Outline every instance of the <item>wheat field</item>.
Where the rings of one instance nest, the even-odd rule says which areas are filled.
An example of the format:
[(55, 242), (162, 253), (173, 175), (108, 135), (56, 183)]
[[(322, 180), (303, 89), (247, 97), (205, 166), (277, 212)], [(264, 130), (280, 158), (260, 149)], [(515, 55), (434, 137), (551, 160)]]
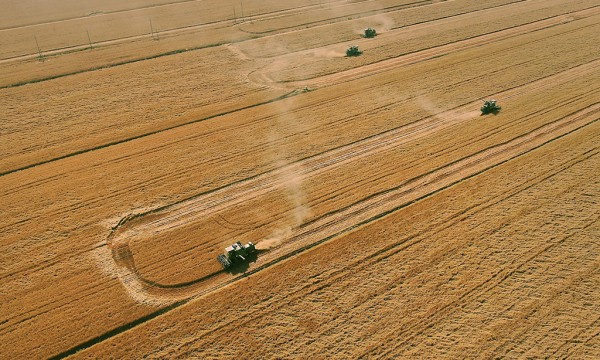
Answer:
[[(311, 358), (555, 358), (600, 359), (600, 46), (600, 2), (596, 0), (299, 0), (212, 0), (60, 1), (0, 1), (0, 151), (0, 358), (200, 358), (204, 359)], [(215, 259), (233, 241), (256, 243), (257, 257), (228, 272)], [(496, 99), (503, 108), (496, 114), (480, 115), (484, 99)], [(360, 46), (362, 56), (344, 56), (350, 45)], [(362, 30), (374, 27), (379, 35), (365, 39)]]

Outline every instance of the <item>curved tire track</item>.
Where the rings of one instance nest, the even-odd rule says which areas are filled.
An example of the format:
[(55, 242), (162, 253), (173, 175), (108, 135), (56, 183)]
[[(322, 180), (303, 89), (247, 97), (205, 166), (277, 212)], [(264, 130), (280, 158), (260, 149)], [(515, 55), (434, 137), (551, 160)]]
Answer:
[[(409, 180), (398, 186), (370, 196), (358, 202), (327, 214), (293, 229), (291, 235), (283, 245), (263, 253), (258, 267), (250, 272), (259, 271), (297, 253), (310, 248), (337, 235), (367, 223), (399, 207), (403, 207), (493, 167), (497, 166), (565, 135), (596, 122), (600, 119), (600, 102), (586, 109), (575, 112), (569, 116), (542, 126), (526, 134), (521, 135), (509, 141), (493, 146)], [(128, 244), (128, 238), (136, 231), (130, 227), (126, 231), (114, 231), (106, 242), (112, 250), (113, 259), (121, 271), (120, 277), (128, 291), (137, 299), (148, 296), (152, 299), (163, 297), (171, 301), (187, 298), (212, 291), (233, 281), (237, 278), (222, 282), (226, 277), (223, 271), (211, 273), (197, 280), (183, 284), (169, 285), (158, 284), (141, 277), (136, 269), (134, 259)], [(189, 213), (182, 213), (179, 205), (179, 213), (169, 216), (165, 216), (148, 223), (141, 222), (135, 225), (143, 227), (144, 232), (149, 234), (184, 223), (190, 219)], [(240, 197), (234, 200), (234, 204), (255, 196), (256, 189), (251, 189), (241, 192)], [(204, 211), (216, 212), (227, 203), (214, 201)], [(341, 156), (337, 163), (348, 158)], [(177, 219), (182, 215), (186, 217)]]

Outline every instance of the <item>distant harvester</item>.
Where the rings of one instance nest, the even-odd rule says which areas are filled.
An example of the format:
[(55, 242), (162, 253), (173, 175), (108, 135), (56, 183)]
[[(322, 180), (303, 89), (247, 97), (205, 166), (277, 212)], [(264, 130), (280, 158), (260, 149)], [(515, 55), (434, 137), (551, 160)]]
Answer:
[(483, 105), (480, 110), (481, 110), (482, 115), (486, 115), (491, 113), (493, 114), (497, 114), (501, 109), (501, 107), (497, 105), (497, 101), (492, 99), (493, 100), (485, 100)]
[(361, 55), (363, 53), (359, 50), (358, 46), (352, 45), (354, 46), (350, 46), (346, 51), (346, 56), (348, 57), (352, 57)]
[(373, 28), (369, 27), (364, 30), (364, 37), (367, 38), (372, 38), (376, 36), (377, 34), (376, 30)]

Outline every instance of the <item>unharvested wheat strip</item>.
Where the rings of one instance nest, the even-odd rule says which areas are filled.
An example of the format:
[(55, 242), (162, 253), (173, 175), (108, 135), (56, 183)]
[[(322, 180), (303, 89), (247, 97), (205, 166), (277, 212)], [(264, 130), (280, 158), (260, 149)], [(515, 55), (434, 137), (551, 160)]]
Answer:
[[(275, 189), (285, 187), (287, 183), (285, 174), (293, 174), (300, 179), (312, 176), (320, 172), (329, 170), (360, 158), (373, 155), (460, 123), (469, 119), (473, 114), (468, 111), (478, 104), (474, 102), (456, 109), (436, 115), (383, 134), (292, 164), (252, 179), (243, 181), (196, 198), (170, 207), (152, 215), (153, 220), (147, 221), (142, 217), (129, 223), (123, 223), (124, 227), (111, 235), (110, 243), (128, 242), (133, 235), (137, 238), (151, 236), (156, 233), (177, 227), (193, 218), (198, 218), (248, 201)], [(600, 69), (600, 59), (512, 90), (497, 94), (499, 98), (508, 99), (548, 87), (559, 85), (575, 77), (585, 76)]]

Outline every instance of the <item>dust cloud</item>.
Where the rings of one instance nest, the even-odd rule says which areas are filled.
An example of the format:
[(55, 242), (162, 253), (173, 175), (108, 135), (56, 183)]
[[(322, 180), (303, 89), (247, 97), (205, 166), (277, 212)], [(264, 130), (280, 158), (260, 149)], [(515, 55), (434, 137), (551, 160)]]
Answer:
[(427, 96), (423, 95), (418, 95), (415, 100), (416, 100), (417, 104), (431, 116), (437, 119), (438, 120), (444, 120), (442, 119), (439, 114), (443, 111), (435, 105)]
[(289, 228), (284, 228), (275, 230), (270, 236), (262, 240), (255, 245), (258, 250), (267, 250), (275, 247), (279, 245), (292, 236), (292, 227), (287, 227)]
[[(374, 28), (378, 34), (384, 33), (393, 29), (396, 24), (393, 18), (389, 15), (385, 13), (378, 13), (380, 14), (365, 17), (357, 19), (351, 22), (352, 26), (353, 33), (363, 35), (364, 33), (364, 29), (370, 27)], [(375, 2), (382, 11), (385, 8), (381, 3)]]
[(381, 14), (377, 15), (371, 16), (364, 18), (359, 19), (353, 23), (353, 32), (356, 34), (364, 35), (364, 29), (370, 27), (374, 28), (378, 34), (384, 33), (390, 31), (394, 27), (395, 23), (393, 19), (389, 15), (385, 14)]
[[(265, 250), (278, 246), (291, 238), (298, 227), (302, 225), (311, 214), (311, 210), (302, 183), (301, 169), (294, 166), (289, 166), (286, 160), (288, 154), (287, 141), (281, 141), (284, 137), (299, 133), (305, 130), (302, 120), (295, 117), (294, 113), (290, 109), (294, 99), (276, 102), (279, 114), (268, 134), (268, 142), (275, 145), (270, 160), (280, 169), (284, 169), (280, 176), (280, 180), (284, 186), (286, 195), (291, 207), (286, 223), (275, 228), (269, 236), (257, 242), (257, 248)], [(364, 18), (358, 19), (347, 23), (352, 30), (362, 34), (365, 27), (374, 27), (379, 33), (389, 31), (394, 25), (393, 19), (385, 13)], [(318, 57), (332, 58), (345, 56), (345, 52), (329, 48), (317, 48), (305, 51), (306, 54)], [(274, 72), (283, 69), (290, 70), (291, 59), (284, 56), (272, 61), (269, 71)], [(330, 3), (324, 11), (343, 14), (341, 7), (347, 4), (352, 4), (352, 1), (343, 1), (342, 5), (332, 6)], [(286, 49), (285, 44), (275, 43), (269, 45), (276, 50)]]
[[(437, 120), (441, 122), (448, 121), (448, 111), (435, 104), (430, 98), (424, 95), (418, 95), (415, 99), (416, 103), (432, 117)], [(477, 117), (480, 113), (477, 107), (470, 111), (453, 111), (452, 114), (453, 119), (458, 120), (468, 120)]]
[(284, 138), (292, 134), (301, 133), (305, 127), (300, 119), (296, 118), (290, 108), (293, 103), (293, 99), (288, 99), (288, 101), (282, 101), (277, 103), (279, 115), (275, 120), (268, 135), (268, 142), (274, 144), (279, 144), (272, 149), (270, 161), (274, 163), (276, 168), (281, 169), (279, 173), (279, 180), (282, 185), (290, 207), (289, 213), (284, 223), (280, 225), (272, 231), (271, 235), (257, 243), (257, 248), (264, 250), (272, 248), (279, 245), (293, 236), (294, 230), (304, 223), (305, 219), (310, 216), (311, 212), (303, 186), (302, 168), (298, 166), (290, 165), (288, 160), (289, 154), (289, 150), (287, 146), (288, 141)]
[(324, 48), (318, 48), (316, 49), (312, 49), (307, 53), (310, 55), (317, 57), (331, 58), (338, 57), (344, 57), (346, 53), (337, 50)]

